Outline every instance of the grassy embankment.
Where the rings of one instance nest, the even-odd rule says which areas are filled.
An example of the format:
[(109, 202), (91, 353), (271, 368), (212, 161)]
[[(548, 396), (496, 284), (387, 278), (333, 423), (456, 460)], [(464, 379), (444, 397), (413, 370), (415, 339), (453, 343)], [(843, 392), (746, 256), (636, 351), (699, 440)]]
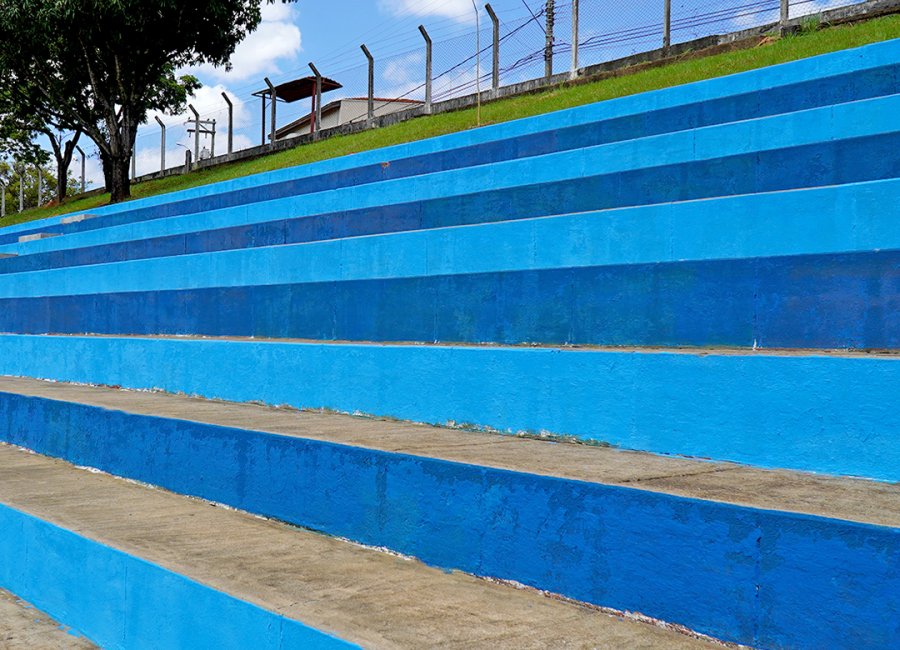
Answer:
[[(900, 15), (892, 15), (856, 24), (826, 28), (780, 38), (768, 39), (756, 47), (699, 57), (690, 57), (662, 66), (639, 69), (634, 72), (578, 85), (564, 85), (535, 94), (500, 100), (483, 105), (481, 113), (483, 124), (497, 123), (604, 100), (735, 73), (890, 39), (900, 37)], [(476, 126), (475, 108), (432, 116), (421, 117), (388, 127), (345, 136), (335, 137), (255, 159), (133, 185), (132, 198), (146, 197), (239, 177), (468, 129)], [(86, 211), (108, 202), (108, 194), (71, 199), (62, 205), (29, 210), (0, 219), (0, 227), (65, 213)]]

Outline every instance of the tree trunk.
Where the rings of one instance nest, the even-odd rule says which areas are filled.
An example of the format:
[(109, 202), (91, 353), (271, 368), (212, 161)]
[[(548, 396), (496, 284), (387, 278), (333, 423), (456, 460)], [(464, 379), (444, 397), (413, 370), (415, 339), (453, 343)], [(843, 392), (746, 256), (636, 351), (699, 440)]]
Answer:
[(130, 157), (110, 159), (108, 165), (104, 165), (104, 170), (108, 169), (107, 184), (107, 188), (110, 193), (110, 203), (116, 203), (130, 198)]

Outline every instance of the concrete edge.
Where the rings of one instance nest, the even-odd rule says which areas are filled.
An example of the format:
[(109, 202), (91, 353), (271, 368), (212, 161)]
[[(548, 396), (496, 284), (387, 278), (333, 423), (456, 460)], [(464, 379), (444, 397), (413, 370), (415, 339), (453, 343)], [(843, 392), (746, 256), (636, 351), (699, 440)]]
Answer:
[(240, 647), (280, 650), (295, 647), (334, 648), (354, 648), (358, 646), (219, 591), (157, 565), (0, 503), (0, 586), (30, 603), (104, 648), (130, 648), (138, 641), (146, 645), (151, 637), (161, 647)]

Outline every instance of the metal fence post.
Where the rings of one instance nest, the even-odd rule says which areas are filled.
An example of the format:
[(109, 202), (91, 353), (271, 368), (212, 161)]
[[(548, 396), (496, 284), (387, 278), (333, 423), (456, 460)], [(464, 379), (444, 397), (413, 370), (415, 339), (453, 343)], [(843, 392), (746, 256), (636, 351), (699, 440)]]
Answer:
[(671, 0), (664, 0), (664, 13), (663, 36), (663, 49), (668, 50), (671, 44)]
[(545, 76), (548, 80), (553, 74), (553, 51), (554, 33), (555, 11), (555, 0), (546, 0), (546, 36), (544, 56), (545, 62)]
[(784, 29), (789, 19), (789, 0), (781, 0), (780, 5), (780, 18), (781, 28)]
[(42, 169), (40, 165), (36, 165), (37, 183), (37, 203), (36, 207), (41, 207), (43, 200), (43, 178)]
[(315, 113), (314, 134), (318, 133), (321, 127), (321, 109), (322, 81), (321, 75), (313, 63), (311, 61), (308, 65), (314, 74), (315, 78), (315, 99), (316, 103), (315, 108)]
[(2, 194), (0, 194), (0, 218), (6, 217), (6, 195), (7, 185), (0, 180), (0, 188), (2, 188)]
[(261, 104), (261, 146), (265, 146), (266, 134), (266, 95), (263, 93), (260, 94)]
[(575, 79), (577, 76), (579, 65), (579, 0), (572, 0), (572, 56), (571, 63), (570, 78)]
[(160, 171), (161, 173), (165, 172), (166, 156), (166, 127), (163, 121), (157, 116), (154, 117), (161, 129), (160, 159)]
[(136, 170), (136, 149), (135, 145), (131, 145), (133, 149), (131, 159), (131, 181), (135, 181), (137, 177)]
[(84, 151), (80, 147), (76, 145), (76, 149), (79, 153), (81, 157), (81, 193), (84, 194), (86, 190), (86, 159)]
[(499, 65), (500, 43), (500, 23), (497, 15), (491, 5), (487, 2), (485, 9), (491, 19), (493, 27), (492, 40), (492, 94), (496, 96), (499, 90), (500, 76)]
[(24, 175), (24, 165), (18, 173), (19, 179), (19, 213), (24, 212), (24, 184), (25, 180)]
[(192, 104), (188, 104), (188, 107), (194, 115), (194, 137), (194, 146), (193, 159), (199, 162), (199, 151), (200, 129), (200, 117), (198, 111), (194, 108)]
[(432, 99), (432, 41), (424, 26), (420, 24), (418, 28), (424, 39), (426, 44), (425, 77), (425, 100), (424, 111), (427, 115), (431, 113)]
[(233, 152), (233, 103), (225, 92), (222, 92), (222, 96), (228, 107), (228, 121), (227, 144), (227, 153), (230, 154)]
[(367, 124), (371, 125), (374, 119), (374, 58), (365, 44), (362, 44), (360, 47), (367, 59), (368, 63), (368, 78), (367, 111)]
[(270, 134), (271, 144), (274, 145), (276, 138), (276, 116), (277, 92), (274, 86), (271, 82), (268, 77), (264, 77), (264, 81), (267, 85), (269, 89), (271, 106), (270, 107), (271, 117)]

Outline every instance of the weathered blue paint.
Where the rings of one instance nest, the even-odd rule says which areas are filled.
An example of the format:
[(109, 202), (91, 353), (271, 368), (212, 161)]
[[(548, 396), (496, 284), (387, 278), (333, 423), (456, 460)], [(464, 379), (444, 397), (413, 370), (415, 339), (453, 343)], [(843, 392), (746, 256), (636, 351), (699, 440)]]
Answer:
[(299, 648), (353, 648), (357, 646), (189, 579), (166, 569), (4, 505), (0, 504), (0, 586), (30, 602), (62, 623), (78, 631), (102, 647), (111, 649), (170, 648), (256, 648), (276, 650)]
[[(150, 238), (260, 222), (318, 214), (334, 237), (411, 228), (402, 222), (418, 222), (418, 227), (432, 227), (721, 196), (866, 181), (900, 176), (900, 134), (895, 117), (900, 111), (900, 94), (887, 97), (663, 135), (520, 160), (383, 182), (376, 187), (358, 186), (176, 217), (158, 219), (0, 247), (0, 252), (32, 253)], [(378, 209), (384, 221), (368, 219), (361, 225), (360, 213), (327, 218), (332, 212)]]
[[(741, 94), (593, 122), (569, 126), (461, 147), (369, 164), (333, 172), (162, 204), (55, 227), (53, 232), (74, 233), (139, 221), (204, 211), (370, 183), (541, 155), (749, 119), (900, 93), (900, 65), (891, 65), (862, 71)], [(14, 243), (21, 235), (44, 230), (46, 225), (29, 230), (6, 234), (0, 231), (0, 243)]]
[(632, 449), (735, 461), (747, 464), (859, 476), (888, 481), (900, 481), (900, 425), (894, 415), (900, 358), (654, 352), (488, 347), (414, 346), (95, 337), (0, 335), (0, 374), (180, 392), (235, 401), (251, 401), (372, 414), (433, 423), (466, 422), (507, 431), (546, 431), (604, 441)]
[[(595, 142), (610, 142), (620, 139), (798, 110), (896, 92), (896, 64), (900, 51), (899, 41), (889, 41), (738, 74), (612, 100), (520, 120), (277, 171), (265, 173), (93, 210), (104, 218), (76, 225), (60, 226), (61, 216), (0, 229), (0, 240), (49, 228), (68, 232), (120, 222), (107, 217), (148, 219), (272, 198), (319, 184), (330, 175), (346, 174), (388, 161), (405, 163), (394, 167), (393, 178), (406, 166), (410, 172), (486, 163), (492, 150), (507, 158), (557, 150), (566, 143), (543, 139), (548, 118), (565, 134), (600, 138)], [(606, 120), (613, 130), (583, 128)]]
[(234, 287), (0, 299), (0, 332), (20, 333), (245, 336), (323, 340), (576, 344), (627, 346), (705, 346), (885, 349), (900, 349), (900, 251), (832, 255), (820, 255), (602, 267), (589, 267), (279, 285), (250, 285)]
[(521, 473), (218, 426), (129, 414), (58, 401), (0, 393), (0, 418), (3, 440), (73, 462), (337, 535), (407, 553), (437, 566), (513, 580), (588, 602), (647, 614), (721, 638), (760, 647), (885, 649), (900, 642), (900, 530), (698, 500), (651, 492)]
[[(900, 201), (900, 178), (881, 181), (594, 212), (390, 234), (314, 242), (291, 246), (280, 245), (278, 228), (271, 238), (254, 228), (256, 248), (189, 254), (162, 245), (157, 257), (113, 265), (105, 259), (109, 251), (99, 250), (88, 265), (0, 275), (0, 298), (76, 295), (102, 293), (407, 278), (566, 268), (718, 260), (900, 249), (900, 222), (883, 218), (883, 205)], [(156, 239), (129, 243), (141, 254), (148, 254)], [(0, 260), (0, 265), (27, 262), (47, 254)], [(722, 228), (722, 214), (728, 214), (728, 228)], [(94, 248), (68, 252), (94, 253)]]

